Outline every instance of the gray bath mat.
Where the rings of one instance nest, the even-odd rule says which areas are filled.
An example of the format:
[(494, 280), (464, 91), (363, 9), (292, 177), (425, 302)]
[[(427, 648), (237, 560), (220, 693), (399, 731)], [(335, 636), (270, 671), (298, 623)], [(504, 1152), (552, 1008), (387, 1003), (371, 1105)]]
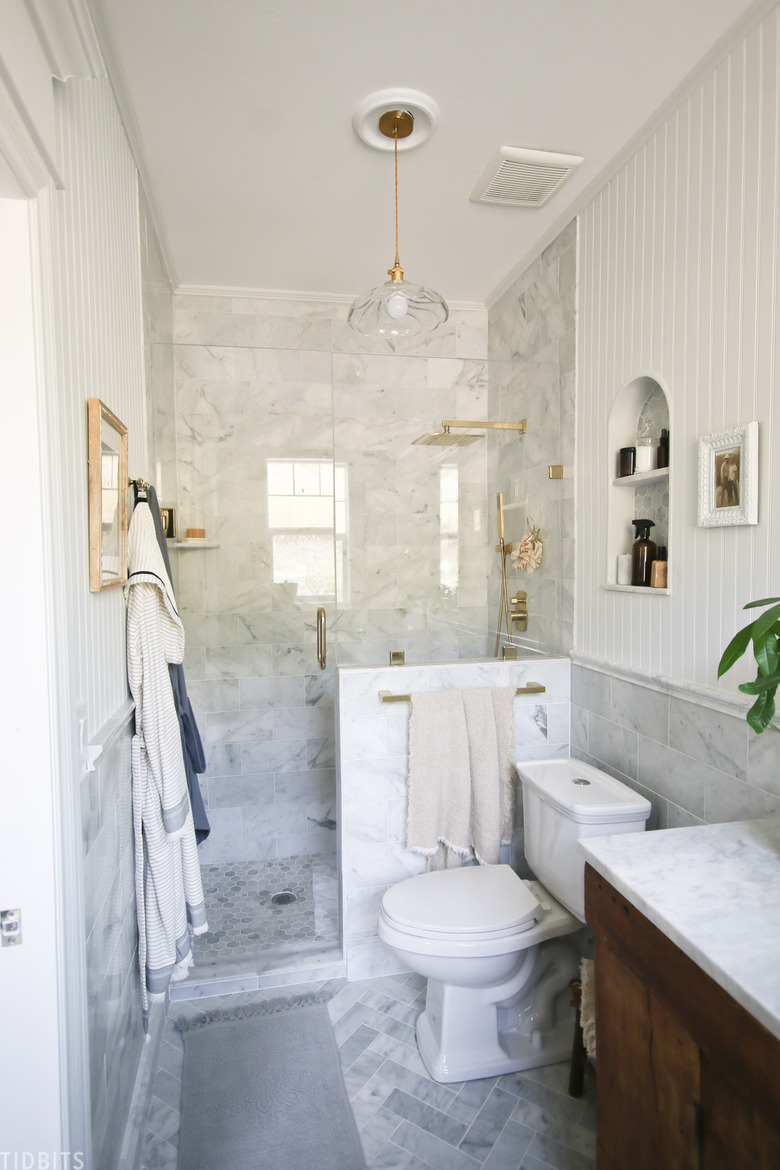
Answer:
[(182, 1020), (176, 1025), (185, 1037), (181, 1123), (178, 1170), (301, 1170), (315, 1166), (319, 1170), (365, 1170), (365, 1163), (343, 1080), (336, 1041), (326, 1007), (314, 997), (302, 997), (216, 1013), (194, 1020)]

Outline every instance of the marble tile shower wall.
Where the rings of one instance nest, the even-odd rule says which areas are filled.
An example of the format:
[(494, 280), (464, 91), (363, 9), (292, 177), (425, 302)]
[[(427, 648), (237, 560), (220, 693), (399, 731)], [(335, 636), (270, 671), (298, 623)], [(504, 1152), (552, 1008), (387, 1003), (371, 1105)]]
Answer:
[(116, 1165), (134, 1086), (135, 1076), (143, 1043), (137, 963), (137, 940), (131, 795), (131, 765), (132, 709), (130, 703), (100, 732), (95, 742), (104, 745), (95, 770), (84, 774), (81, 783), (86, 949), (92, 1132), (94, 1165), (109, 1170)]
[(572, 755), (603, 768), (647, 797), (654, 806), (648, 828), (667, 828), (756, 818), (780, 812), (780, 772), (777, 765), (777, 746), (770, 731), (756, 737), (742, 717), (705, 704), (694, 695), (689, 698), (573, 663), (571, 687), (571, 731)]
[[(491, 506), (500, 490), (505, 497), (507, 541), (518, 542), (527, 531), (527, 517), (532, 517), (545, 542), (542, 566), (532, 574), (516, 572), (508, 561), (510, 597), (518, 587), (528, 593), (529, 618), (527, 632), (518, 636), (522, 643), (554, 653), (569, 653), (573, 643), (574, 553), (575, 322), (576, 272), (576, 221), (572, 222), (491, 308), (488, 316), (489, 356), (498, 363), (490, 384), (489, 417), (509, 421), (527, 418), (527, 434), (520, 439), (500, 433), (490, 436), (488, 484)], [(498, 612), (500, 573), (498, 558), (494, 556), (490, 579), (490, 613)], [(549, 464), (564, 465), (564, 479), (551, 480), (547, 474)]]
[[(186, 667), (190, 693), (208, 747), (209, 765), (204, 784), (213, 831), (201, 854), (210, 863), (335, 851), (335, 832), (319, 823), (332, 819), (336, 801), (333, 661), (382, 664), (392, 649), (403, 649), (411, 660), (484, 656), (486, 649), (488, 555), (486, 529), (487, 456), (484, 442), (456, 452), (411, 444), (422, 433), (439, 429), (443, 417), (487, 418), (489, 380), (485, 313), (461, 312), (424, 345), (402, 355), (368, 352), (346, 327), (346, 305), (245, 297), (180, 295), (174, 301), (178, 528), (199, 527), (221, 547), (178, 552), (177, 588), (187, 635)], [(269, 459), (279, 466), (328, 464), (332, 458), (343, 473), (346, 501), (336, 599), (331, 582), (319, 597), (287, 581), (275, 560), (279, 528), (269, 525)], [(328, 610), (329, 670), (320, 672), (315, 657), (315, 617), (320, 601)], [(292, 534), (298, 541), (298, 561), (309, 558), (302, 545), (317, 533)], [(444, 508), (456, 481), (457, 508)]]
[[(378, 693), (384, 689), (396, 695), (452, 688), (523, 685), (535, 681), (547, 687), (543, 695), (516, 697), (514, 759), (534, 759), (569, 755), (569, 697), (570, 661), (566, 658), (536, 658), (509, 662), (457, 663), (423, 667), (406, 666), (383, 669), (347, 668), (339, 670), (338, 703), (342, 862), (342, 924), (349, 979), (358, 979), (400, 971), (399, 960), (377, 939), (376, 924), (381, 898), (388, 887), (425, 868), (425, 859), (405, 849), (408, 772), (409, 704), (384, 704)], [(522, 866), (521, 798), (516, 800), (516, 834), (511, 853), (506, 859)]]

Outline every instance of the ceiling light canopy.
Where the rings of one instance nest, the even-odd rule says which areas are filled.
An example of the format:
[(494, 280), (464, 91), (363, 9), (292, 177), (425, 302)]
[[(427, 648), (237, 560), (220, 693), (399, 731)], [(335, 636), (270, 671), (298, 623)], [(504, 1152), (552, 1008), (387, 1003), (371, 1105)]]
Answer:
[[(388, 273), (391, 279), (353, 302), (348, 315), (348, 323), (357, 332), (368, 337), (376, 337), (392, 343), (400, 339), (411, 339), (431, 333), (449, 318), (447, 304), (438, 292), (405, 280), (399, 257), (398, 232), (398, 156), (399, 142), (408, 142), (415, 131), (415, 116), (411, 109), (381, 108), (369, 104), (380, 95), (375, 95), (357, 110), (353, 123), (357, 133), (367, 144), (389, 150), (391, 141), (394, 154), (395, 195), (395, 261)], [(429, 134), (435, 125), (436, 107), (431, 102), (426, 112)], [(378, 113), (377, 129), (380, 142), (373, 142), (373, 134), (367, 130), (370, 118)]]

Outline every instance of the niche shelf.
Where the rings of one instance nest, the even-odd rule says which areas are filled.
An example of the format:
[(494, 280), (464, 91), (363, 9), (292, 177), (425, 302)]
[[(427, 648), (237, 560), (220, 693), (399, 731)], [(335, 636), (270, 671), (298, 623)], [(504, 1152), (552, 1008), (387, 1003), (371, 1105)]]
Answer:
[(657, 438), (662, 428), (669, 430), (669, 402), (667, 390), (654, 376), (642, 375), (633, 379), (624, 386), (614, 401), (608, 424), (608, 488), (607, 492), (608, 514), (606, 552), (603, 581), (603, 588), (620, 592), (660, 596), (669, 594), (671, 590), (617, 584), (617, 556), (630, 552), (634, 539), (633, 519), (648, 518), (656, 525), (651, 534), (655, 544), (669, 546), (669, 523), (672, 477), (670, 467), (637, 472), (630, 476), (618, 476), (619, 448), (635, 446), (638, 433), (649, 433)]

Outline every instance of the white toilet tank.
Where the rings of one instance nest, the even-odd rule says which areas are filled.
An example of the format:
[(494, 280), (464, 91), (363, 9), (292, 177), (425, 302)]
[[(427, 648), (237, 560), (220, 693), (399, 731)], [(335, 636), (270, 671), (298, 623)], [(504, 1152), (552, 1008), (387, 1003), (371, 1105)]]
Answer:
[(515, 763), (523, 786), (524, 835), (526, 858), (536, 877), (575, 916), (584, 922), (584, 858), (576, 845), (579, 838), (644, 831), (651, 809), (650, 802), (623, 784), (593, 766), (571, 759), (553, 759)]

